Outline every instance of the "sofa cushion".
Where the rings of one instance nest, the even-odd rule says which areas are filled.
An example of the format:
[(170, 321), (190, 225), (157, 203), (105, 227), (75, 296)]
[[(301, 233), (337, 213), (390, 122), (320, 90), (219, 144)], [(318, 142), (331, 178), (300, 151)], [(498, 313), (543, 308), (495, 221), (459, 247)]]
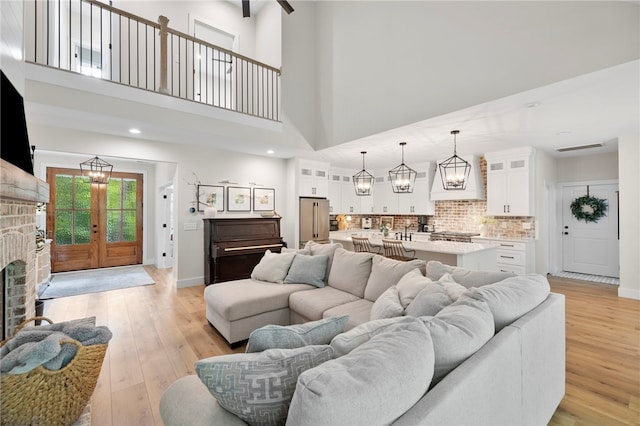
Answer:
[(465, 294), (454, 303), (446, 307), (433, 317), (426, 316), (421, 318), (427, 327), (433, 340), (435, 355), (435, 370), (433, 380), (434, 385), (455, 368), (484, 345), (494, 334), (493, 316), (486, 302), (473, 299)]
[(342, 291), (329, 286), (315, 289), (311, 292), (295, 292), (290, 295), (288, 303), (290, 310), (294, 311), (306, 318), (310, 320), (318, 320), (322, 318), (325, 311), (339, 305), (359, 300), (359, 298), (347, 292)]
[(444, 308), (450, 305), (453, 301), (448, 295), (443, 285), (437, 281), (432, 281), (425, 277), (423, 279), (428, 281), (428, 283), (407, 307), (404, 311), (405, 315), (416, 317), (427, 316), (434, 316)]
[(547, 278), (541, 275), (530, 274), (509, 278), (502, 281), (477, 288), (471, 288), (465, 294), (475, 299), (485, 301), (488, 305), (493, 315), (495, 326), (495, 332), (497, 332), (534, 308), (544, 301), (547, 297), (550, 291), (550, 287)]
[(360, 298), (363, 297), (371, 271), (373, 253), (355, 252), (349, 251), (339, 247), (335, 252), (328, 281), (328, 285), (335, 288), (352, 294)]
[(319, 255), (313, 256), (309, 255), (295, 254), (287, 275), (284, 279), (284, 283), (288, 284), (292, 283), (309, 284), (318, 287), (324, 287), (327, 270), (328, 266), (329, 256), (325, 255)]
[(462, 268), (449, 266), (437, 261), (428, 261), (426, 269), (426, 276), (433, 280), (439, 280), (445, 273), (449, 273), (456, 282), (468, 288), (473, 287), (477, 287), (501, 281), (507, 278), (517, 276), (514, 273), (470, 270)]
[(254, 268), (251, 274), (252, 279), (282, 284), (288, 272), (295, 255), (294, 253), (273, 253), (269, 250), (267, 250), (261, 260)]
[(404, 275), (408, 272), (415, 269), (420, 270), (424, 276), (426, 268), (426, 264), (424, 260), (415, 259), (410, 261), (400, 261), (384, 257), (376, 254), (373, 258), (371, 273), (367, 282), (364, 294), (364, 298), (375, 302), (383, 292), (390, 287), (397, 284)]
[(327, 282), (332, 266), (334, 254), (337, 249), (344, 247), (339, 243), (326, 243), (322, 244), (312, 241), (308, 241), (305, 245), (304, 249), (308, 250), (312, 256), (321, 255), (325, 255), (329, 256), (327, 271), (325, 279), (325, 283)]
[(373, 320), (387, 318), (391, 318), (403, 315), (404, 311), (404, 307), (401, 305), (396, 286), (392, 286), (382, 293), (373, 304), (370, 315), (370, 319)]
[(258, 353), (222, 355), (200, 360), (195, 363), (196, 373), (222, 407), (236, 415), (250, 425), (280, 425), (284, 423), (292, 396), (300, 373), (330, 360), (334, 357), (334, 349), (326, 344), (292, 349), (272, 349)]
[(365, 299), (360, 299), (355, 301), (342, 304), (326, 310), (323, 314), (323, 318), (346, 315), (350, 316), (345, 326), (345, 330), (349, 330), (361, 324), (370, 320), (370, 314), (373, 303)]
[(383, 331), (388, 327), (396, 323), (409, 324), (415, 321), (414, 317), (399, 316), (401, 317), (388, 318), (369, 321), (361, 324), (345, 332), (340, 334), (333, 338), (330, 344), (334, 349), (337, 357), (345, 355), (368, 341), (375, 335)]
[(311, 345), (318, 345), (329, 344), (336, 335), (343, 332), (349, 316), (345, 315), (309, 322), (302, 324), (285, 326), (275, 325), (267, 325), (255, 330), (250, 334), (246, 349), (246, 353), (257, 352), (275, 348), (284, 349), (291, 349)]
[(290, 407), (286, 425), (357, 425), (390, 424), (415, 404), (427, 392), (433, 372), (434, 354), (432, 341), (424, 325), (419, 320), (415, 319), (410, 323), (391, 326), (345, 356), (324, 363), (301, 374)]
[(296, 284), (284, 285), (249, 279), (244, 279), (210, 285), (205, 288), (204, 295), (207, 307), (229, 321), (233, 321), (263, 313), (289, 307), (289, 296), (293, 293), (305, 290), (315, 289), (315, 287), (304, 284)]

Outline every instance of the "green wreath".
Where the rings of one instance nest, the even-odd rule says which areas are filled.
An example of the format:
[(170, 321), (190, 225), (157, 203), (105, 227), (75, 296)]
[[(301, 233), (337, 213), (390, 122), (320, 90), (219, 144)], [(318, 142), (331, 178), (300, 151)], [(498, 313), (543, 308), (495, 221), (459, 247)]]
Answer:
[(605, 199), (601, 199), (587, 195), (575, 199), (570, 205), (571, 211), (575, 218), (579, 220), (583, 220), (587, 223), (592, 222), (597, 222), (601, 217), (606, 216), (608, 205), (607, 201)]

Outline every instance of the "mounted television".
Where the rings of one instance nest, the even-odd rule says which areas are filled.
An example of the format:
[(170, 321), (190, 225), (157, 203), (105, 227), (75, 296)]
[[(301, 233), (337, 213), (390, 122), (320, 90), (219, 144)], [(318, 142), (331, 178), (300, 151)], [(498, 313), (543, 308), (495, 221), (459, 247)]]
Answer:
[(28, 135), (25, 114), (23, 98), (4, 73), (0, 69), (1, 77), (1, 81), (0, 92), (1, 96), (0, 115), (0, 157), (4, 160), (33, 175), (33, 166), (31, 148)]

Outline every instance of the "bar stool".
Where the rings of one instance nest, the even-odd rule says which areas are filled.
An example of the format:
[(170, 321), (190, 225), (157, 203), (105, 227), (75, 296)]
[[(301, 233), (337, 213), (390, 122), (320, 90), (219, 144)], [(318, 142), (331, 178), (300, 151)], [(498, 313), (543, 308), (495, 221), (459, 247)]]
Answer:
[[(383, 239), (382, 242), (383, 242), (384, 252), (385, 257), (397, 260), (404, 261), (408, 261), (414, 259), (416, 255), (416, 251), (411, 249), (406, 249), (403, 245), (402, 240), (397, 240)], [(411, 257), (407, 255), (412, 254)]]
[(351, 237), (355, 252), (367, 252), (372, 253), (381, 254), (381, 247), (372, 247), (368, 237), (361, 237), (353, 236)]

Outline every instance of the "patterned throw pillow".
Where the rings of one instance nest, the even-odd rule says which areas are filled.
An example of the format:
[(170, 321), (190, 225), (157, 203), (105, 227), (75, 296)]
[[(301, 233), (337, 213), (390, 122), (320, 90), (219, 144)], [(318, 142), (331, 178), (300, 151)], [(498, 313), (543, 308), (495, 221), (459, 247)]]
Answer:
[(217, 356), (195, 362), (197, 375), (222, 407), (234, 414), (250, 425), (255, 426), (283, 425), (286, 421), (289, 407), (299, 375), (303, 372), (335, 357), (333, 348), (328, 345), (316, 345), (293, 349), (273, 349), (258, 353)]

